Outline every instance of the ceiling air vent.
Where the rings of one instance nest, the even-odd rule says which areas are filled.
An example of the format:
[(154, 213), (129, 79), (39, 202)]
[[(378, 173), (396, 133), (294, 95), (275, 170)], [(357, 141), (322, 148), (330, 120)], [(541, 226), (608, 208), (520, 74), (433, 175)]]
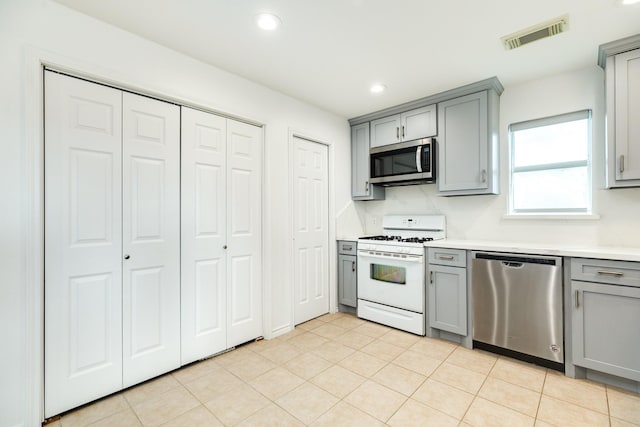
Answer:
[(530, 27), (509, 35), (502, 37), (501, 39), (506, 49), (511, 50), (532, 42), (559, 34), (568, 30), (568, 14), (549, 21)]

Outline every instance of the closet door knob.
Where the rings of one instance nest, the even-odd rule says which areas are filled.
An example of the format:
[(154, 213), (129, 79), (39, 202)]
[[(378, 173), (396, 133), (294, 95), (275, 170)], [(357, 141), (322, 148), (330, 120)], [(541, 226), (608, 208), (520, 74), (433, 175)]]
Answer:
[(124, 256), (125, 261), (126, 260), (130, 259), (130, 255), (126, 254)]
[(224, 245), (223, 248), (224, 249), (226, 250), (227, 249), (227, 245)]

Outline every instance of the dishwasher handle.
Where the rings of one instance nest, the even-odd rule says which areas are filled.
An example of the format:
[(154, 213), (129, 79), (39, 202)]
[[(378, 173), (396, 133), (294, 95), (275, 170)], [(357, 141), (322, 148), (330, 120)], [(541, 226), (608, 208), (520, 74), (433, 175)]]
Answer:
[(524, 265), (524, 263), (520, 262), (506, 261), (502, 261), (502, 265), (509, 268), (522, 268)]

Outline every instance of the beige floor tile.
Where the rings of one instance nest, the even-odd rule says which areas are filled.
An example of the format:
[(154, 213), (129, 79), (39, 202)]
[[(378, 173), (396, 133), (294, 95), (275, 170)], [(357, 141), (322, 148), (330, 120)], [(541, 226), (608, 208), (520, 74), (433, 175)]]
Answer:
[(390, 419), (387, 424), (393, 427), (408, 427), (412, 426), (421, 427), (425, 426), (454, 427), (458, 426), (458, 420), (437, 410), (416, 401), (409, 399)]
[(90, 424), (91, 427), (111, 427), (115, 426), (122, 427), (135, 427), (142, 426), (140, 421), (132, 409), (127, 409), (127, 410), (114, 414), (108, 417), (94, 423)]
[(310, 332), (306, 332), (295, 337), (289, 340), (288, 343), (295, 346), (299, 351), (303, 352), (307, 352), (327, 343), (329, 340), (325, 338)]
[(366, 378), (359, 375), (338, 365), (334, 365), (311, 379), (311, 382), (332, 394), (340, 398), (343, 398), (361, 385), (366, 379)]
[(328, 323), (326, 323), (312, 330), (313, 334), (319, 335), (325, 338), (332, 339), (347, 332), (347, 329)]
[(435, 359), (424, 355), (418, 352), (410, 350), (407, 350), (398, 356), (393, 362), (395, 364), (414, 371), (422, 375), (429, 376), (435, 371), (442, 362), (442, 360)]
[(299, 350), (294, 346), (285, 342), (281, 344), (264, 349), (259, 354), (264, 357), (277, 364), (282, 364), (301, 354)]
[(603, 426), (609, 426), (609, 417), (603, 414), (563, 401), (543, 395), (540, 404), (538, 411), (537, 418), (555, 426), (569, 427)]
[(261, 409), (237, 425), (239, 427), (303, 427), (304, 424), (275, 404), (272, 403)]
[(609, 413), (606, 390), (604, 386), (598, 385), (582, 380), (573, 379), (565, 376), (559, 373), (548, 371), (543, 388), (543, 394), (593, 410), (606, 414)]
[(387, 362), (365, 353), (358, 351), (355, 352), (338, 363), (341, 366), (365, 377), (370, 377), (387, 364)]
[(609, 404), (610, 415), (615, 418), (635, 424), (640, 425), (640, 395), (612, 388), (613, 387), (607, 387), (607, 392)]
[(639, 424), (635, 424), (622, 420), (612, 417), (610, 419), (610, 423), (611, 427), (636, 427), (640, 426)]
[(507, 427), (517, 427), (534, 426), (535, 419), (513, 410), (481, 398), (477, 397), (472, 403), (464, 418), (464, 422), (476, 426)]
[(277, 400), (276, 403), (299, 420), (308, 425), (313, 422), (337, 403), (339, 399), (316, 385), (307, 382)]
[(413, 399), (425, 404), (438, 410), (459, 420), (463, 418), (464, 415), (474, 398), (474, 395), (461, 390), (452, 386), (435, 381), (431, 379), (427, 379), (422, 386), (418, 388), (412, 396)]
[(245, 381), (248, 381), (274, 368), (276, 365), (272, 362), (264, 357), (254, 353), (251, 355), (247, 356), (242, 360), (226, 367), (227, 370), (241, 379)]
[(445, 360), (455, 349), (457, 345), (447, 341), (429, 338), (426, 337), (421, 339), (414, 344), (409, 349), (417, 352), (425, 356), (440, 360)]
[(346, 397), (344, 400), (348, 403), (360, 409), (381, 421), (386, 422), (400, 407), (407, 399), (407, 397), (397, 392), (387, 388), (375, 382), (368, 380)]
[(331, 341), (311, 351), (311, 353), (324, 359), (332, 363), (336, 363), (353, 353), (355, 349), (333, 341)]
[(63, 416), (60, 421), (63, 427), (71, 427), (88, 425), (120, 412), (130, 409), (129, 405), (122, 395), (118, 394), (113, 396), (107, 397), (87, 406), (78, 409)]
[(504, 381), (540, 392), (542, 391), (546, 375), (546, 369), (527, 363), (500, 357), (496, 362), (493, 368), (489, 374), (492, 377), (500, 379)]
[(271, 400), (275, 400), (302, 384), (305, 380), (299, 376), (295, 375), (288, 370), (280, 367), (278, 367), (265, 373), (248, 382), (251, 386)]
[(343, 401), (339, 402), (310, 425), (313, 427), (333, 427), (337, 426), (344, 427), (370, 427), (383, 426), (383, 423), (367, 414), (359, 409)]
[(332, 322), (332, 321), (346, 317), (353, 317), (353, 315), (349, 313), (339, 312), (334, 312), (332, 313), (328, 313), (323, 315), (317, 318), (319, 319), (326, 322)]
[(204, 404), (208, 410), (212, 412), (220, 421), (226, 425), (233, 425), (243, 420), (269, 404), (269, 400), (248, 385), (244, 384), (240, 384), (232, 387), (214, 397)]
[(145, 401), (151, 397), (164, 393), (176, 387), (182, 387), (181, 383), (171, 374), (168, 374), (163, 376), (146, 382), (128, 389), (124, 392), (124, 396), (132, 407), (133, 406)]
[(387, 343), (392, 344), (405, 349), (410, 347), (422, 338), (413, 334), (398, 330), (393, 329), (380, 337), (379, 340)]
[(375, 338), (361, 333), (351, 330), (336, 338), (335, 341), (352, 348), (357, 350), (367, 345), (375, 340)]
[(221, 367), (214, 358), (194, 363), (174, 371), (171, 375), (183, 385), (193, 381), (201, 377), (212, 373), (222, 368)]
[(340, 318), (331, 321), (331, 324), (341, 327), (345, 329), (350, 330), (359, 326), (367, 322), (352, 315), (347, 315)]
[(485, 399), (517, 411), (532, 417), (536, 416), (537, 411), (541, 395), (538, 392), (503, 381), (489, 376), (478, 393), (479, 396)]
[(449, 363), (486, 375), (490, 372), (497, 360), (497, 356), (478, 350), (471, 350), (460, 346), (455, 349), (446, 360)]
[(261, 339), (248, 344), (242, 347), (260, 354), (264, 351), (282, 344), (282, 340), (274, 339)]
[(305, 329), (303, 330), (309, 331), (318, 327), (325, 324), (326, 322), (318, 318), (316, 318), (306, 322), (296, 325), (296, 328)]
[(425, 381), (426, 377), (405, 368), (393, 364), (389, 364), (376, 373), (371, 379), (378, 383), (407, 396), (412, 395), (421, 384)]
[(228, 351), (215, 357), (214, 359), (216, 363), (222, 367), (226, 367), (244, 360), (248, 357), (255, 355), (255, 352), (251, 351), (249, 346), (244, 346), (233, 350)]
[[(223, 427), (224, 425), (208, 410), (203, 406), (201, 405), (193, 409), (162, 425), (162, 427)], [(112, 425), (116, 426), (117, 424)]]
[(286, 369), (287, 369), (296, 375), (307, 380), (317, 375), (333, 365), (332, 363), (312, 353), (304, 353), (292, 359), (285, 364)]
[(306, 330), (298, 328), (294, 328), (294, 329), (284, 334), (280, 335), (273, 339), (281, 342), (283, 341), (287, 341), (295, 337), (304, 333), (306, 333)]
[(535, 427), (555, 427), (551, 424), (550, 424), (538, 419), (536, 419), (535, 423)]
[(487, 377), (485, 375), (454, 365), (444, 362), (436, 370), (430, 377), (435, 380), (452, 386), (472, 394), (476, 394)]
[(392, 328), (372, 322), (367, 322), (353, 329), (354, 332), (360, 333), (374, 338), (378, 338), (385, 334), (389, 332)]
[(367, 345), (359, 350), (366, 353), (383, 360), (390, 362), (406, 350), (405, 349), (392, 344), (390, 344), (380, 340), (376, 340), (371, 343)]
[(183, 387), (178, 387), (161, 394), (149, 398), (143, 402), (133, 406), (133, 409), (143, 425), (147, 426), (158, 425), (169, 421), (200, 405), (200, 404), (192, 394)]
[(228, 388), (243, 384), (243, 381), (238, 378), (224, 369), (221, 369), (210, 374), (206, 375), (186, 384), (185, 387), (202, 403), (206, 402), (218, 395), (225, 392)]

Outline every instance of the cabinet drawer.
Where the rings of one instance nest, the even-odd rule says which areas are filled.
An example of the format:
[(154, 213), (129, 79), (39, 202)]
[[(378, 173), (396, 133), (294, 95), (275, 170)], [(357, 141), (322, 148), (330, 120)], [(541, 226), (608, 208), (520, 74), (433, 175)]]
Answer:
[(339, 254), (348, 255), (356, 255), (357, 253), (357, 242), (355, 241), (347, 241), (342, 240), (338, 241), (338, 252)]
[(572, 258), (571, 263), (571, 279), (581, 281), (604, 283), (629, 286), (640, 287), (640, 263), (635, 262), (615, 261), (594, 259)]
[(433, 248), (429, 247), (428, 250), (428, 262), (431, 264), (444, 265), (462, 267), (466, 267), (466, 250), (458, 249), (451, 249)]

